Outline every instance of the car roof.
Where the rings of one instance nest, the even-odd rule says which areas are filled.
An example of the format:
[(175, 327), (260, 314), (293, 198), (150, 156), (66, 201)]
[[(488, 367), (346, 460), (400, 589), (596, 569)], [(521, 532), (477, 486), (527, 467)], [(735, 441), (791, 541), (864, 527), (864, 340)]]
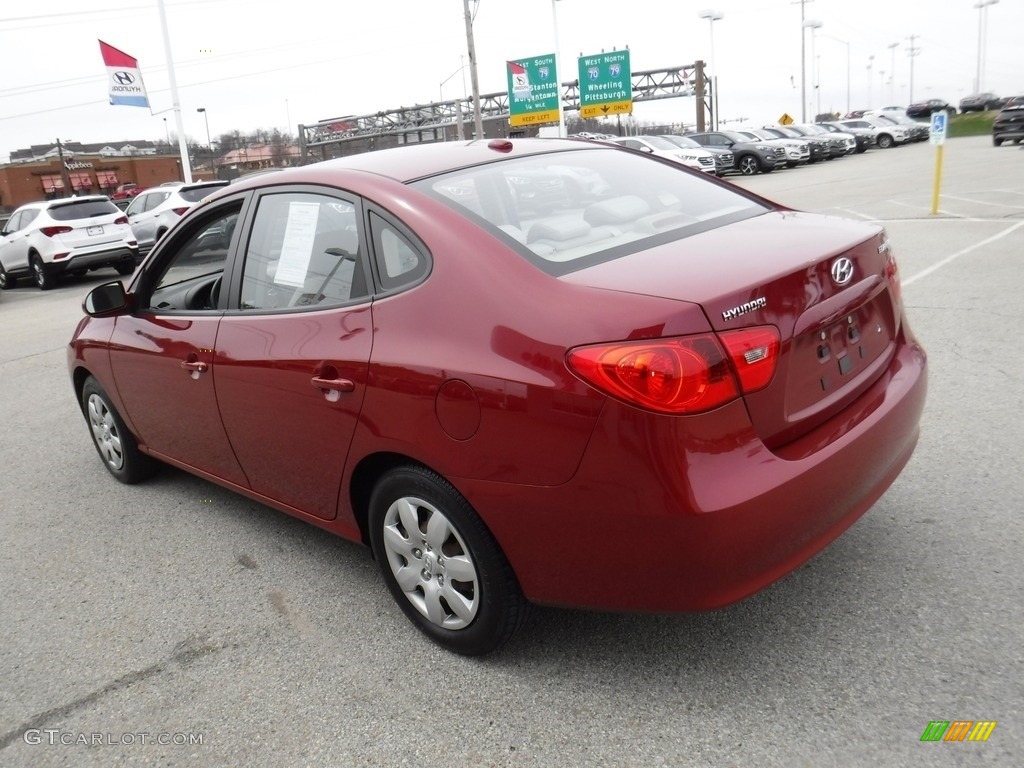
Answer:
[[(510, 157), (522, 157), (558, 151), (622, 151), (607, 143), (578, 139), (533, 139), (527, 138), (503, 139), (499, 138), (458, 142), (441, 142), (384, 149), (282, 170), (271, 175), (274, 183), (328, 183), (333, 173), (343, 170), (354, 170), (376, 174), (404, 183), (450, 171), (493, 162)], [(257, 176), (234, 184), (232, 188), (260, 187), (268, 179)]]
[(35, 201), (20, 206), (18, 210), (25, 209), (47, 209), (73, 203), (85, 201), (100, 201), (104, 200), (109, 201), (108, 195), (97, 194), (95, 195), (74, 196), (66, 198), (59, 198), (51, 200)]

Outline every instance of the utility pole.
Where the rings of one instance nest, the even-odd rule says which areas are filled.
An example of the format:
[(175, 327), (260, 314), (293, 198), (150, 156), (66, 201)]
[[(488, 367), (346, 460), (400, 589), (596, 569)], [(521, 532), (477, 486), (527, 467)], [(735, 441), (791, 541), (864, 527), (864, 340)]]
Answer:
[(463, 0), (464, 8), (468, 52), (474, 110), (474, 139), (480, 139), (484, 138), (481, 110), (477, 63), (473, 33), (473, 16), (470, 11), (469, 0)]
[(61, 140), (57, 138), (57, 144), (62, 182), (64, 186), (64, 192), (63, 196), (67, 196), (74, 190), (71, 190), (70, 177), (65, 162), (63, 147)]
[(910, 42), (910, 46), (907, 50), (910, 61), (909, 93), (908, 96), (908, 105), (913, 103), (913, 88), (914, 58), (921, 53), (921, 49), (914, 46), (914, 42), (920, 35), (912, 35), (907, 38)]

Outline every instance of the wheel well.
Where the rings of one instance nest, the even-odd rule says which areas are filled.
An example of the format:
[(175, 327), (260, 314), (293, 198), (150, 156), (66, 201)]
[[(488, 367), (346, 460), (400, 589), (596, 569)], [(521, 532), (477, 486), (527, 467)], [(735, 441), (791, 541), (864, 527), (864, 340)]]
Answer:
[(82, 367), (76, 367), (73, 373), (73, 384), (76, 400), (81, 408), (82, 393), (84, 386), (85, 380), (91, 376), (91, 372)]
[(419, 462), (404, 455), (395, 453), (377, 453), (364, 457), (355, 468), (350, 481), (349, 496), (353, 514), (359, 527), (362, 542), (368, 546), (370, 545), (368, 519), (370, 498), (379, 479), (387, 472), (397, 467), (414, 464), (436, 471)]

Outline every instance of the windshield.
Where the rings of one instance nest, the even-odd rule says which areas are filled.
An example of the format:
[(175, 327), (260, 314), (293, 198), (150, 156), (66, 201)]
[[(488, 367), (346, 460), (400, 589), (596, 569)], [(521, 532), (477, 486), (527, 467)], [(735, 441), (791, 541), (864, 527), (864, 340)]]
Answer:
[(665, 139), (680, 147), (693, 148), (704, 148), (699, 143), (687, 137), (679, 136), (666, 136)]
[(519, 251), (524, 257), (552, 275), (565, 273), (765, 212), (767, 208), (730, 187), (706, 179), (677, 165), (648, 156), (606, 147), (567, 152), (553, 152), (535, 156), (510, 158), (413, 182), (412, 186), (437, 198)]

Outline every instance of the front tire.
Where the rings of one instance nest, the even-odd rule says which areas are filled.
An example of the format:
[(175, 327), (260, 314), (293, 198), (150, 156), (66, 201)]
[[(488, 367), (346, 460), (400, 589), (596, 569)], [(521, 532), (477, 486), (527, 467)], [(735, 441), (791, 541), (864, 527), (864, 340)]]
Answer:
[(749, 155), (745, 155), (739, 161), (738, 165), (741, 175), (748, 176), (756, 175), (760, 169), (760, 163), (756, 157)]
[(877, 144), (879, 148), (886, 149), (893, 147), (893, 137), (887, 134), (883, 134), (877, 137)]
[(8, 274), (0, 264), (0, 290), (5, 290), (15, 288), (18, 280)]
[(1000, 147), (1002, 143), (1003, 139), (993, 137), (993, 145), (996, 147)]
[(379, 481), (370, 498), (369, 529), (372, 548), (388, 588), (404, 613), (425, 635), (449, 651), (470, 656), (489, 654), (508, 641), (526, 620), (529, 609), (511, 567), (494, 538), (468, 502), (444, 479), (426, 468), (410, 465), (387, 472)]
[(136, 440), (127, 428), (105, 392), (96, 380), (90, 376), (85, 381), (81, 396), (81, 405), (90, 429), (94, 445), (106, 469), (119, 481), (126, 484), (134, 484), (152, 475), (156, 468), (156, 462), (139, 451)]

